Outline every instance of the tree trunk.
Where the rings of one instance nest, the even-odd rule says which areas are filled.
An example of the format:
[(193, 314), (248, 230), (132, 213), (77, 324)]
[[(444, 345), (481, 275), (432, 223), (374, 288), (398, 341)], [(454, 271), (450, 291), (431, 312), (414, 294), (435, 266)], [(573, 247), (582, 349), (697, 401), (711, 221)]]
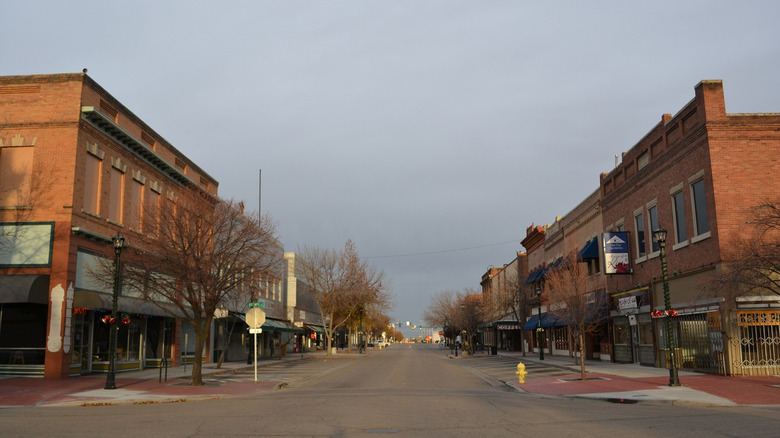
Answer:
[(578, 335), (579, 341), (580, 360), (581, 376), (581, 380), (586, 380), (586, 373), (584, 351), (584, 331), (581, 329)]
[(203, 351), (208, 335), (208, 324), (204, 327), (199, 327), (195, 332), (195, 350), (192, 373), (191, 386), (202, 386), (203, 384), (202, 371)]
[(326, 357), (332, 357), (332, 351), (333, 333), (333, 329), (328, 330), (328, 328), (324, 327), (323, 327), (325, 330), (327, 350), (326, 351)]

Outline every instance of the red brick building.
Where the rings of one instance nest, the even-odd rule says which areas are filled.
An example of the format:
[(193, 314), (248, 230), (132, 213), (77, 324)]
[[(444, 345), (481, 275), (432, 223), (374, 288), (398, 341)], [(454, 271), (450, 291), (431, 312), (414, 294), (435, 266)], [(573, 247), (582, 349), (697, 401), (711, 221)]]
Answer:
[(602, 214), (605, 231), (626, 231), (628, 238), (630, 271), (622, 275), (608, 275), (607, 290), (611, 298), (611, 321), (615, 360), (666, 367), (666, 326), (663, 319), (652, 317), (652, 310), (664, 309), (660, 248), (651, 233), (660, 226), (668, 230), (666, 253), (670, 282), (671, 306), (681, 314), (674, 321), (679, 366), (683, 369), (730, 374), (780, 374), (780, 326), (768, 324), (759, 327), (740, 324), (742, 314), (779, 311), (780, 297), (752, 296), (735, 299), (714, 293), (708, 281), (723, 268), (723, 261), (735, 250), (739, 238), (745, 235), (748, 210), (764, 201), (777, 201), (780, 196), (780, 114), (727, 114), (722, 82), (712, 80), (695, 85), (695, 98), (674, 115), (664, 114), (660, 122), (623, 156), (621, 164), (600, 178)]
[[(100, 321), (111, 306), (111, 291), (89, 277), (88, 270), (102, 259), (113, 257), (110, 238), (120, 232), (131, 245), (136, 237), (153, 232), (142, 228), (142, 216), (183, 190), (200, 190), (216, 196), (218, 183), (84, 73), (0, 77), (0, 316), (0, 373), (39, 374), (52, 379), (107, 369), (108, 327)], [(188, 346), (181, 345), (185, 328), (151, 304), (123, 293), (118, 308), (129, 320), (119, 331), (119, 371), (158, 365), (161, 357), (175, 357)]]

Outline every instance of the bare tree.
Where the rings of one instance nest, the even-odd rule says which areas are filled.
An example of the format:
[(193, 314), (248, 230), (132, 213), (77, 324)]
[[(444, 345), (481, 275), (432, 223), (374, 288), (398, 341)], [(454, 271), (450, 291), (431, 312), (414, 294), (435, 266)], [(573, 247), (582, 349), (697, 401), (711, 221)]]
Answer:
[(433, 327), (438, 326), (442, 327), (444, 332), (444, 336), (453, 341), (460, 330), (456, 325), (457, 309), (459, 307), (458, 298), (458, 292), (450, 290), (445, 290), (433, 294), (431, 301), (427, 308), (423, 312), (422, 320), (425, 324)]
[(561, 261), (551, 268), (545, 276), (544, 289), (542, 295), (542, 300), (548, 307), (548, 312), (569, 326), (575, 339), (580, 357), (581, 379), (586, 380), (584, 341), (585, 334), (596, 332), (600, 324), (606, 319), (605, 304), (606, 298), (604, 292), (594, 292), (589, 290), (589, 286), (587, 265), (579, 260), (576, 252), (570, 252)]
[(332, 343), (336, 329), (343, 325), (361, 310), (389, 302), (383, 282), (384, 272), (376, 270), (360, 258), (353, 242), (348, 240), (343, 251), (327, 250), (314, 247), (305, 247), (299, 251), (302, 260), (301, 269), (301, 277), (311, 287), (320, 312), (327, 341), (327, 356), (332, 355)]
[(253, 296), (262, 278), (277, 278), (283, 259), (283, 250), (276, 239), (275, 225), (265, 216), (262, 221), (255, 215), (245, 215), (242, 203), (215, 199), (205, 194), (186, 192), (157, 209), (156, 214), (148, 214), (144, 221), (144, 229), (155, 235), (139, 242), (128, 239), (131, 249), (128, 253), (122, 278), (126, 288), (133, 289), (169, 313), (191, 324), (195, 333), (195, 354), (191, 385), (202, 385), (202, 355), (216, 311), (235, 296)]
[(430, 326), (443, 326), (444, 336), (454, 342), (458, 335), (464, 337), (465, 347), (470, 353), (474, 352), (474, 340), (478, 332), (479, 327), (484, 321), (484, 311), (481, 293), (467, 289), (463, 291), (442, 291), (434, 294), (429, 305), (423, 312), (423, 321)]
[(712, 282), (714, 292), (720, 296), (732, 299), (746, 294), (763, 295), (780, 295), (780, 202), (767, 202), (754, 207), (751, 211), (749, 223), (751, 232), (749, 236), (728, 246), (735, 249), (724, 261), (726, 265), (724, 271), (715, 277)]
[(482, 294), (468, 289), (462, 292), (459, 296), (459, 301), (457, 314), (457, 323), (461, 330), (461, 334), (464, 335), (464, 341), (463, 349), (471, 354), (474, 354), (477, 335), (479, 331), (479, 327), (485, 320), (485, 313), (486, 309), (482, 300)]

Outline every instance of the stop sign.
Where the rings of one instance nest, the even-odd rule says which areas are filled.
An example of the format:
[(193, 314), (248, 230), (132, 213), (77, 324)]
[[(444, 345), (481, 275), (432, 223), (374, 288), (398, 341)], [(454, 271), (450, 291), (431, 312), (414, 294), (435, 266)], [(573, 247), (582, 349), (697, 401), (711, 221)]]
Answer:
[(265, 312), (260, 308), (256, 307), (251, 309), (247, 312), (245, 316), (246, 322), (250, 328), (257, 329), (261, 328), (266, 319)]

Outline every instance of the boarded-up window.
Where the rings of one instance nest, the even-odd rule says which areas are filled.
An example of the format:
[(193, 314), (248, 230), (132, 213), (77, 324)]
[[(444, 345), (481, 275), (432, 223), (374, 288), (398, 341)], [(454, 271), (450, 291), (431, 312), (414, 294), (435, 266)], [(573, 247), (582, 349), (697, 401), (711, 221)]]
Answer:
[(159, 212), (160, 194), (152, 188), (148, 192), (148, 201), (146, 205), (146, 211), (144, 215), (144, 232), (151, 235), (157, 235), (159, 230), (158, 223), (159, 225)]
[(84, 191), (84, 203), (83, 207), (84, 211), (90, 212), (95, 214), (99, 214), (99, 195), (101, 178), (100, 178), (102, 163), (100, 159), (95, 156), (88, 154), (86, 158)]
[(122, 224), (123, 201), (124, 173), (113, 167), (111, 169), (111, 175), (109, 199), (109, 214), (108, 219), (118, 224)]
[(5, 148), (0, 148), (0, 205), (5, 206), (23, 206), (29, 204), (30, 186), (32, 174), (33, 154), (33, 147), (7, 147)]
[(127, 212), (126, 219), (126, 223), (131, 229), (140, 230), (140, 225), (143, 206), (143, 193), (144, 185), (137, 180), (133, 179), (130, 187), (128, 191), (128, 198), (126, 204)]

